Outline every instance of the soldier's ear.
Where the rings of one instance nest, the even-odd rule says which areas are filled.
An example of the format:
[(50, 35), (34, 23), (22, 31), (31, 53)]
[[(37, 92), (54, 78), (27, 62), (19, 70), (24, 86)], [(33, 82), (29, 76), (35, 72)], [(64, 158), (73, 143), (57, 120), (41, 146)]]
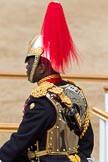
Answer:
[(41, 63), (40, 66), (39, 70), (40, 74), (42, 74), (46, 72), (46, 68), (45, 64)]

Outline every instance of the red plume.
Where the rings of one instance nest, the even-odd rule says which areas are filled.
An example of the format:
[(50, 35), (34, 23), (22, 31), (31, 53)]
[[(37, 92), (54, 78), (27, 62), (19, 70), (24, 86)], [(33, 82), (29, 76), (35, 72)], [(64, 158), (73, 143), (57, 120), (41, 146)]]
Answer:
[(50, 56), (50, 61), (52, 65), (52, 66), (55, 70), (59, 72), (62, 70), (63, 73), (66, 65), (67, 66), (69, 62), (71, 57), (76, 60), (78, 61), (78, 56), (71, 36), (68, 28), (64, 14), (63, 9), (60, 3), (52, 2), (50, 2), (47, 9), (44, 19), (41, 31), (41, 33), (44, 37), (43, 38), (43, 43), (45, 51), (49, 50)]

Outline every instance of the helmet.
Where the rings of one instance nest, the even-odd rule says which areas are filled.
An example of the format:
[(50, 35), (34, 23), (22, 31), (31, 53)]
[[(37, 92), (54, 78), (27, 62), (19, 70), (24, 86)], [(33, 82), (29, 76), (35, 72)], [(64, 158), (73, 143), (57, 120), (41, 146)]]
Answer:
[(57, 72), (64, 72), (66, 68), (70, 62), (71, 59), (78, 61), (78, 55), (73, 41), (68, 28), (64, 14), (63, 9), (60, 3), (56, 2), (50, 2), (47, 9), (42, 26), (40, 34), (38, 37), (36, 36), (29, 42), (29, 46), (26, 59), (27, 58), (31, 56), (35, 56), (33, 67), (33, 70), (31, 70), (31, 81), (32, 83), (33, 76), (39, 61), (40, 57), (44, 57), (49, 60), (51, 64), (53, 69)]

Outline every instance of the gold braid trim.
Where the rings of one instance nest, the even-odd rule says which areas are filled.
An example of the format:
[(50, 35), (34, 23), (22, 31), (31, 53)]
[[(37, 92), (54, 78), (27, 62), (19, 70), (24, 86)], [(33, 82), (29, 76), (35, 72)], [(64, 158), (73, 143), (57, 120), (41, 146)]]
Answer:
[(68, 98), (64, 93), (62, 88), (60, 87), (55, 86), (53, 87), (51, 88), (53, 89), (49, 89), (49, 92), (51, 92), (55, 94), (60, 98), (62, 103), (64, 103), (67, 107), (71, 107), (72, 105), (72, 103), (70, 99), (69, 100), (69, 96)]
[(81, 118), (78, 112), (77, 114), (76, 112), (75, 116), (80, 127), (81, 127), (82, 123)]
[(68, 155), (68, 159), (69, 158), (71, 162), (80, 162), (80, 157), (76, 154), (74, 155)]
[(30, 74), (30, 82), (33, 82), (33, 77), (36, 69), (38, 65), (40, 59), (40, 55), (35, 55), (34, 63), (33, 64)]
[(84, 120), (84, 126), (83, 124), (84, 128), (81, 135), (80, 134), (80, 139), (82, 139), (82, 138), (85, 134), (88, 128), (90, 120), (90, 116), (88, 110), (86, 112), (86, 116)]
[(60, 87), (55, 86), (53, 83), (47, 82), (43, 82), (43, 83), (39, 85), (36, 89), (32, 91), (31, 95), (36, 98), (40, 98), (41, 97), (46, 96), (47, 91), (48, 92), (51, 92), (55, 94), (60, 98), (61, 102), (65, 104), (67, 107), (71, 107), (72, 106), (72, 102), (71, 101), (64, 93), (62, 88)]
[(36, 40), (37, 40), (38, 36), (36, 36), (33, 38), (32, 39), (29, 43), (29, 45), (27, 53), (30, 57), (31, 54), (31, 56), (34, 55), (38, 55), (36, 54), (41, 55), (44, 51), (44, 49), (43, 48), (39, 46), (36, 48), (32, 48), (32, 46)]
[(53, 74), (51, 75), (50, 75), (46, 77), (45, 77), (39, 81), (37, 83), (38, 87), (40, 85), (44, 82), (50, 79), (55, 78), (60, 78), (60, 74)]
[(37, 88), (32, 91), (31, 95), (36, 98), (40, 98), (41, 97), (46, 96), (46, 94), (48, 90), (49, 89), (53, 87), (55, 85), (53, 83), (45, 82), (43, 83), (37, 87)]

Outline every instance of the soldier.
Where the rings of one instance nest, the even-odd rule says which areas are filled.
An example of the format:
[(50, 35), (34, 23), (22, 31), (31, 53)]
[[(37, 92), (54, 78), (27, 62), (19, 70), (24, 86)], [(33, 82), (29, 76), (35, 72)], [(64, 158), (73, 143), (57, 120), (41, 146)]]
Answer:
[(37, 83), (37, 87), (33, 90), (28, 98), (25, 103), (24, 111), (24, 115), (17, 132), (12, 134), (10, 138), (0, 149), (0, 158), (1, 162), (71, 162), (85, 162), (92, 161), (91, 155), (92, 153), (94, 141), (93, 132), (89, 116), (88, 104), (81, 88), (80, 88), (72, 82), (63, 80), (60, 75), (60, 72), (64, 72), (67, 67), (69, 62), (71, 58), (78, 60), (77, 53), (73, 42), (68, 29), (61, 4), (56, 2), (50, 2), (48, 6), (40, 35), (37, 37), (35, 37), (30, 41), (26, 59), (25, 58), (28, 80), (32, 83)]

